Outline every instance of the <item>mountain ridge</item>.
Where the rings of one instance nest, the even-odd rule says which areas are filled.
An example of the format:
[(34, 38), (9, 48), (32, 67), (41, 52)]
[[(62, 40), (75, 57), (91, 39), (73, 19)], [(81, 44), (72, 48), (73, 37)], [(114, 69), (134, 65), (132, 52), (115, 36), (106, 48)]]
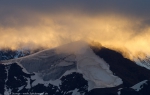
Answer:
[[(59, 81), (52, 81), (48, 82), (44, 81), (37, 77), (39, 75), (35, 72), (26, 72), (23, 70), (24, 66), (17, 65), (16, 61), (10, 60), (6, 61), (0, 61), (3, 62), (8, 62), (10, 61), (11, 64), (0, 64), (1, 72), (0, 80), (1, 84), (0, 88), (5, 89), (0, 93), (2, 94), (7, 92), (12, 93), (17, 93), (17, 92), (21, 93), (26, 92), (31, 93), (36, 92), (43, 93), (47, 93), (50, 95), (73, 95), (74, 92), (78, 95), (94, 95), (98, 94), (103, 95), (150, 95), (147, 92), (149, 91), (150, 85), (149, 81), (150, 79), (150, 75), (149, 70), (137, 65), (136, 63), (128, 59), (123, 57), (122, 54), (104, 47), (99, 48), (101, 49), (96, 49), (93, 47), (89, 47), (93, 49), (92, 50), (91, 53), (86, 53), (85, 51), (91, 51), (87, 48), (82, 47), (84, 48), (84, 52), (79, 50), (80, 51), (76, 53), (80, 55), (78, 59), (83, 58), (84, 53), (85, 53), (85, 58), (88, 58), (84, 61), (79, 61), (81, 65), (78, 65), (76, 69), (76, 61), (73, 60), (78, 56), (73, 55), (69, 55), (67, 58), (64, 52), (61, 56), (62, 51), (66, 50), (68, 49), (62, 49), (60, 54), (60, 51), (56, 53), (57, 57), (58, 55), (60, 56), (55, 58), (55, 53), (50, 52), (50, 53), (53, 57), (48, 62), (52, 63), (54, 62), (56, 67), (57, 65), (62, 66), (66, 68), (68, 68), (68, 66), (73, 66), (73, 68), (70, 68), (71, 72), (65, 73), (67, 69), (64, 73), (60, 78), (61, 82)], [(106, 67), (110, 69), (114, 76), (118, 76), (123, 82), (123, 83), (117, 86), (113, 87), (107, 87), (101, 88), (97, 87), (89, 90), (89, 86), (93, 84), (89, 84), (89, 80), (91, 76), (85, 75), (88, 73), (83, 73), (88, 71), (89, 70), (95, 71), (96, 67), (98, 67), (97, 62), (93, 64), (90, 63), (95, 61), (90, 59), (92, 57), (95, 58), (101, 59), (107, 62), (107, 64), (103, 63), (103, 61), (100, 62), (102, 67), (106, 69), (106, 71), (110, 72)], [(52, 68), (51, 71), (55, 72), (56, 71), (60, 71), (64, 69), (55, 68)], [(41, 56), (42, 60), (40, 63), (44, 63), (44, 61), (47, 57), (48, 56)], [(142, 86), (133, 86), (143, 81), (147, 81), (145, 83), (139, 84)], [(99, 72), (99, 73), (104, 71), (99, 71), (102, 68), (100, 68), (93, 73)], [(91, 56), (92, 52), (96, 54), (98, 56)], [(78, 68), (82, 70), (78, 72), (74, 71)], [(34, 61), (30, 61), (28, 62), (35, 65)], [(95, 76), (95, 78), (99, 78), (98, 77), (102, 78), (102, 76)], [(106, 75), (107, 74), (103, 75), (104, 79), (106, 79)], [(11, 84), (13, 83), (17, 82), (16, 83), (18, 82), (18, 86), (15, 84)], [(30, 55), (30, 57), (37, 54), (41, 53), (36, 53), (36, 54)], [(20, 78), (24, 80), (19, 82)], [(36, 59), (40, 59), (40, 57), (36, 57)], [(56, 89), (52, 90), (53, 86)], [(57, 59), (61, 60), (55, 62), (55, 60), (59, 60)], [(92, 67), (93, 68), (94, 65), (94, 70), (90, 68)], [(72, 48), (67, 46), (67, 48)], [(63, 60), (61, 58), (64, 56)], [(36, 85), (31, 85), (34, 83)], [(25, 58), (29, 58), (27, 57), (22, 57)], [(19, 59), (15, 59), (13, 60), (17, 60)], [(49, 69), (47, 69), (48, 71), (49, 73)], [(19, 70), (19, 74), (17, 70)], [(54, 74), (50, 76), (54, 76)], [(22, 76), (22, 78), (20, 77), (18, 76)], [(139, 89), (138, 91), (135, 89)], [(74, 45), (71, 46), (75, 47)], [(20, 59), (19, 62), (21, 62)], [(25, 62), (27, 62), (26, 59)], [(32, 67), (35, 68), (35, 66)], [(11, 78), (8, 77), (11, 76)], [(42, 90), (39, 89), (42, 88)], [(18, 58), (21, 59), (23, 58)], [(84, 69), (87, 68), (89, 69)], [(15, 76), (17, 77), (12, 77)], [(57, 82), (56, 84), (54, 83)], [(141, 87), (143, 88), (138, 88)]]

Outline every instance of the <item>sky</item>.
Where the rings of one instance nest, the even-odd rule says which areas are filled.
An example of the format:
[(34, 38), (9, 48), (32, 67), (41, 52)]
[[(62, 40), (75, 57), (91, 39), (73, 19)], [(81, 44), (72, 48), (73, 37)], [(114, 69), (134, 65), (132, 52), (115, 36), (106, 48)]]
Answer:
[(73, 0), (43, 0), (45, 1), (37, 0), (1, 0), (0, 3), (0, 48), (7, 48), (16, 49), (21, 47), (26, 48), (39, 48), (37, 47), (53, 48), (58, 46), (64, 44), (80, 40), (84, 40), (88, 42), (98, 42), (107, 47), (121, 49), (121, 51), (127, 50), (131, 52), (131, 53), (135, 55), (141, 52), (145, 53), (150, 54), (150, 5), (150, 0), (141, 1), (143, 0)]

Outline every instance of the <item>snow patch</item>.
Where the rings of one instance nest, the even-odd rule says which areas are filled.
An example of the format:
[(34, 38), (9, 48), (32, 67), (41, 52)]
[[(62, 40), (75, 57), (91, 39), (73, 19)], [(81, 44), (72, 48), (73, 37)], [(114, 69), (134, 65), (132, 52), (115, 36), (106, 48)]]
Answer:
[(119, 88), (117, 94), (120, 95), (121, 95), (121, 89), (123, 88)]
[(25, 86), (22, 86), (18, 88), (18, 92), (22, 90), (24, 87)]
[(54, 85), (55, 86), (59, 87), (60, 83), (61, 85), (61, 80), (58, 79), (53, 81), (52, 80), (46, 81), (43, 80), (38, 73), (33, 73), (36, 74), (30, 77), (32, 78), (30, 79), (35, 80), (32, 84), (32, 86), (36, 86), (38, 84), (44, 84), (45, 87), (46, 85), (46, 87), (50, 84)]
[(7, 89), (6, 84), (4, 90), (5, 90), (4, 93), (4, 95), (11, 95), (11, 91), (13, 90), (9, 89), (11, 88)]
[(78, 93), (78, 89), (75, 89), (72, 94), (73, 95), (81, 95), (79, 91)]
[(27, 81), (27, 86), (24, 88), (29, 89), (31, 88), (30, 83), (30, 79), (28, 77), (27, 79), (26, 83)]
[(141, 85), (145, 84), (147, 84), (145, 83), (149, 80), (145, 80), (141, 82), (140, 82), (133, 86), (131, 88), (137, 91), (139, 91), (144, 87)]
[(145, 68), (150, 70), (150, 59), (149, 61), (137, 59), (138, 58), (134, 59), (134, 62), (138, 65), (144, 67), (145, 67)]
[(118, 95), (122, 95), (121, 94), (120, 90), (118, 93), (117, 91)]
[(11, 66), (6, 66), (5, 68), (7, 76), (5, 82), (5, 84), (8, 80), (8, 75), (10, 67)]
[(134, 58), (134, 62), (135, 61), (137, 65), (144, 67), (145, 67), (145, 68), (150, 70), (150, 55), (149, 54), (145, 54), (144, 57), (145, 58), (137, 57), (139, 58)]

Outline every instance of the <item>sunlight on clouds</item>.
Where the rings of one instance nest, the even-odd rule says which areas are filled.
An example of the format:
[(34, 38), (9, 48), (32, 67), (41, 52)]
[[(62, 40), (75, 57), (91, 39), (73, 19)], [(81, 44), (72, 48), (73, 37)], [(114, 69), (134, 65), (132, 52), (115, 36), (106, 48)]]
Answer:
[[(142, 23), (143, 19), (136, 18), (132, 18), (117, 14), (106, 14), (94, 16), (87, 16), (83, 14), (79, 14), (79, 15), (70, 13), (64, 14), (61, 13), (56, 15), (44, 14), (43, 15), (39, 14), (33, 15), (33, 17), (38, 19), (32, 20), (32, 25), (28, 25), (28, 21), (30, 21), (30, 18), (23, 18), (21, 19), (26, 19), (26, 24), (25, 22), (22, 26), (21, 21), (19, 26), (10, 27), (0, 26), (0, 41), (0, 47), (3, 48), (7, 48), (16, 49), (22, 47), (32, 48), (32, 49), (40, 47), (49, 48), (53, 48), (58, 46), (64, 44), (71, 42), (80, 40), (84, 40), (88, 42), (95, 41), (100, 43), (105, 46), (124, 52), (124, 51), (129, 50), (129, 53), (130, 53), (136, 56), (137, 52), (142, 52), (149, 53), (150, 55), (150, 48), (149, 50), (150, 44), (150, 27), (146, 25), (143, 28)], [(129, 58), (130, 54), (123, 54)]]

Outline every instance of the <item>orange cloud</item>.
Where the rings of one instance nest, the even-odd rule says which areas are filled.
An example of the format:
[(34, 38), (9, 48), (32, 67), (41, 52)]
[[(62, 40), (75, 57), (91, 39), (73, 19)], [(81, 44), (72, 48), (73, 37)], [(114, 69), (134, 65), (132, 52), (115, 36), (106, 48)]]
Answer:
[[(65, 12), (64, 13), (50, 14), (44, 14), (36, 13), (26, 18), (25, 16), (20, 19), (24, 19), (25, 22), (20, 22), (19, 20), (15, 19), (11, 20), (12, 26), (8, 26), (0, 25), (0, 48), (7, 48), (16, 49), (22, 47), (32, 48), (32, 49), (40, 47), (49, 48), (53, 48), (63, 44), (79, 40), (84, 40), (88, 42), (95, 41), (96, 41), (107, 47), (116, 48), (121, 50), (122, 48), (122, 52), (125, 48), (133, 55), (136, 55), (138, 51), (150, 54), (150, 48), (149, 50), (150, 44), (150, 26), (147, 24), (142, 24), (145, 19), (139, 18), (135, 18), (122, 15), (115, 13), (109, 13), (101, 14), (94, 16), (90, 16), (80, 13), (77, 14)], [(17, 24), (14, 27), (13, 24)], [(32, 21), (32, 24), (29, 23)]]

